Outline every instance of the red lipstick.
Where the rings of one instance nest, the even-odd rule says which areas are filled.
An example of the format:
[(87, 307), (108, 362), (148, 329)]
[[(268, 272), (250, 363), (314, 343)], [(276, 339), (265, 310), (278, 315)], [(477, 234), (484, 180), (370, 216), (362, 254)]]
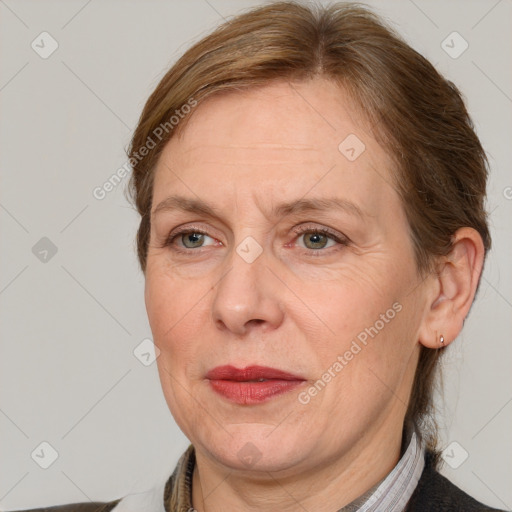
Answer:
[(298, 386), (306, 380), (301, 377), (277, 369), (260, 366), (251, 366), (241, 369), (228, 365), (217, 367), (209, 371), (206, 376), (213, 390), (231, 401), (241, 405), (250, 405), (263, 402), (273, 397), (290, 391)]

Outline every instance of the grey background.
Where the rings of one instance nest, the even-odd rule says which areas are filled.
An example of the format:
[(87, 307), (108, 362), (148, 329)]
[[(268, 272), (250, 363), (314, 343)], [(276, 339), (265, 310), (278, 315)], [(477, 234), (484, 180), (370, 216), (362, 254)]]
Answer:
[[(91, 500), (109, 500), (145, 489), (170, 473), (188, 442), (171, 418), (159, 384), (156, 363), (146, 367), (132, 353), (142, 340), (151, 337), (143, 302), (143, 278), (136, 261), (134, 239), (138, 219), (119, 186), (100, 202), (91, 195), (94, 188), (103, 184), (126, 160), (124, 152), (145, 100), (167, 68), (187, 48), (223, 20), (259, 1), (212, 0), (160, 1), (83, 0), (78, 1), (0, 0), (0, 129), (1, 151), (0, 225), (2, 235), (0, 277), (1, 346), (0, 365), (0, 510)], [(470, 454), (456, 470), (446, 464), (443, 473), (478, 499), (502, 508), (512, 507), (511, 468), (512, 383), (510, 377), (511, 351), (511, 243), (512, 183), (510, 138), (512, 131), (511, 0), (451, 1), (367, 1), (392, 22), (406, 39), (462, 89), (493, 168), (488, 197), (494, 246), (489, 255), (479, 295), (459, 340), (450, 347), (444, 366), (444, 399), (438, 402), (443, 447), (452, 444), (446, 453), (457, 463)], [(446, 53), (440, 43), (455, 30), (470, 44), (467, 50), (455, 60)], [(49, 32), (60, 47), (45, 60), (30, 47), (43, 30)], [(42, 469), (30, 455), (45, 440), (59, 453), (49, 469)], [(42, 238), (48, 237), (58, 250), (40, 262)], [(49, 457), (46, 449), (39, 458)]]

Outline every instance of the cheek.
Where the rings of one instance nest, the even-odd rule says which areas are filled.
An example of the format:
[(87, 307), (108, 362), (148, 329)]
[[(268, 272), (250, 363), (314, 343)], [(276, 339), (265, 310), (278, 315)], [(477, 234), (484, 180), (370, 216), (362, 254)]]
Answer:
[[(309, 306), (310, 310), (316, 314), (317, 323), (316, 327), (323, 325), (326, 331), (334, 337), (352, 337), (360, 330), (370, 326), (380, 319), (380, 315), (391, 309), (389, 316), (394, 317), (393, 303), (402, 301), (404, 286), (400, 283), (401, 277), (382, 262), (377, 263), (365, 261), (357, 265), (345, 265), (332, 271), (317, 275), (313, 281), (303, 279), (297, 280), (293, 287), (300, 299)], [(296, 315), (298, 322), (305, 323), (303, 316)], [(296, 307), (297, 312), (303, 308)]]
[(148, 317), (155, 343), (164, 352), (172, 351), (179, 347), (186, 348), (192, 344), (182, 344), (173, 343), (173, 340), (192, 340), (195, 333), (197, 334), (198, 316), (205, 316), (204, 305), (211, 287), (202, 281), (192, 279), (186, 280), (181, 279), (159, 269), (156, 264), (148, 265), (145, 286), (145, 300)]
[(402, 271), (392, 265), (380, 263), (375, 258), (370, 264), (348, 267), (337, 273), (335, 278), (312, 284), (302, 284), (301, 297), (305, 297), (310, 308), (316, 315), (317, 322), (308, 322), (297, 312), (294, 316), (294, 320), (312, 343), (322, 371), (327, 371), (341, 356), (344, 374), (358, 375), (357, 380), (363, 379), (364, 375), (360, 374), (363, 368), (363, 374), (370, 368), (385, 375), (395, 372), (399, 374), (407, 362), (414, 344), (417, 324), (413, 298), (410, 294), (410, 285), (414, 277), (414, 266), (402, 265)]
[(206, 292), (199, 282), (192, 281), (188, 283), (165, 272), (159, 270), (156, 264), (152, 263), (147, 266), (145, 288), (145, 302), (154, 342), (160, 351), (157, 361), (159, 376), (166, 401), (175, 419), (182, 428), (187, 428), (187, 416), (190, 412), (187, 405), (190, 399), (189, 381), (196, 377), (195, 362), (197, 361), (200, 348), (195, 341), (198, 335), (198, 319), (205, 314), (204, 306), (201, 301)]
[(148, 313), (157, 323), (164, 321), (168, 323), (173, 319), (184, 314), (185, 305), (184, 301), (188, 301), (187, 296), (193, 296), (196, 292), (196, 283), (192, 278), (189, 282), (185, 283), (168, 263), (164, 253), (155, 251), (155, 253), (148, 255), (148, 260), (145, 279), (145, 300)]

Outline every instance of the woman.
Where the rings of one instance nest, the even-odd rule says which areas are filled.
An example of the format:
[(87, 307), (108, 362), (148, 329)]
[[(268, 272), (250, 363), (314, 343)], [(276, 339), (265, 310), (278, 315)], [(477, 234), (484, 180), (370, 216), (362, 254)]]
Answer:
[(317, 510), (322, 511), (492, 511), (440, 476), (432, 398), (435, 370), (444, 349), (458, 336), (475, 296), (490, 240), (484, 204), (488, 165), (458, 90), (369, 11), (345, 3), (322, 9), (284, 2), (261, 7), (231, 20), (188, 50), (165, 76), (147, 102), (132, 141), (129, 160), (133, 168), (131, 188), (141, 219), (138, 235), (138, 256), (146, 279), (145, 300), (155, 343), (160, 351), (158, 369), (166, 401), (178, 425), (192, 443), (165, 484), (151, 492), (104, 503), (73, 504), (52, 510), (117, 511)]

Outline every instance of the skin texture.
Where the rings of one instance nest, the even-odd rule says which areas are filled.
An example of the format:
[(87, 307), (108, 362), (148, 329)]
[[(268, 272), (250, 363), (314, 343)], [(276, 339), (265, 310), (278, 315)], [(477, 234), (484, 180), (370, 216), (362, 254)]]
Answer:
[[(196, 448), (197, 464), (193, 480), (193, 506), (198, 510), (298, 510), (298, 502), (308, 510), (334, 511), (352, 501), (385, 476), (399, 460), (402, 427), (421, 344), (437, 349), (441, 332), (447, 345), (456, 337), (472, 302), (483, 258), (482, 242), (474, 230), (464, 227), (454, 238), (454, 252), (439, 262), (439, 273), (421, 277), (418, 273), (403, 207), (393, 184), (392, 161), (374, 139), (343, 90), (324, 78), (300, 83), (275, 83), (258, 89), (215, 96), (196, 107), (182, 134), (170, 140), (161, 156), (155, 174), (151, 236), (147, 262), (145, 300), (155, 343), (161, 352), (157, 360), (163, 393), (175, 420)], [(214, 392), (205, 376), (213, 367), (228, 364), (241, 368), (252, 365), (271, 366), (307, 379), (299, 388), (256, 405), (236, 405)], [(281, 203), (310, 199), (336, 198), (351, 202), (355, 207), (274, 215), (271, 210)], [(171, 194), (209, 203), (215, 210), (215, 216), (164, 207), (163, 203)], [(332, 377), (333, 364), (350, 349), (360, 332), (385, 323), (372, 338)], [(352, 162), (337, 147), (351, 133), (365, 144), (365, 150)], [(247, 248), (247, 237), (253, 237), (263, 252), (250, 264), (237, 253), (237, 247)], [(331, 380), (305, 404), (298, 399), (331, 368)], [(199, 231), (207, 233), (198, 246), (191, 246), (190, 234)], [(314, 230), (329, 228), (341, 243)], [(256, 455), (250, 464), (241, 456), (249, 450)], [(169, 241), (180, 226), (189, 232)], [(401, 311), (386, 316), (393, 306)]]

